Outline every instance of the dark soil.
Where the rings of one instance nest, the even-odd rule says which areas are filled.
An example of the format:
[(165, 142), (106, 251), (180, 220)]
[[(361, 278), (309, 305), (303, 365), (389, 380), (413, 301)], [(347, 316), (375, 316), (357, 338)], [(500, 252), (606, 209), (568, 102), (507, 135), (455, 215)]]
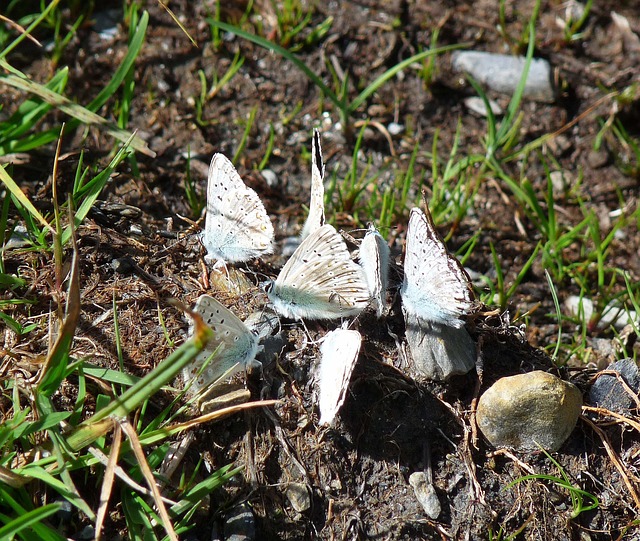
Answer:
[[(500, 376), (540, 369), (554, 372), (587, 392), (594, 366), (566, 354), (558, 370), (538, 348), (553, 347), (559, 334), (543, 266), (535, 264), (511, 301), (511, 318), (528, 313), (525, 342), (496, 318), (485, 321), (497, 337), (483, 353), (482, 381), (475, 372), (443, 383), (415, 382), (405, 375), (391, 331), (402, 339), (405, 330), (397, 298), (389, 318), (381, 322), (366, 313), (357, 324), (366, 337), (346, 402), (333, 429), (319, 429), (313, 399), (312, 368), (319, 351), (296, 325), (284, 324), (285, 347), (276, 362), (265, 362), (262, 378), (250, 385), (255, 398), (277, 398), (281, 402), (269, 412), (258, 409), (200, 429), (186, 459), (187, 467), (204, 455), (214, 469), (234, 461), (245, 470), (212, 499), (211, 509), (194, 518), (196, 538), (209, 539), (212, 521), (223, 524), (227, 512), (242, 500), (250, 503), (261, 539), (497, 539), (499, 531), (528, 540), (637, 539), (638, 492), (639, 438), (626, 423), (605, 425), (602, 416), (593, 417), (603, 433), (583, 419), (555, 457), (574, 485), (598, 496), (600, 507), (571, 519), (572, 503), (568, 491), (551, 482), (528, 481), (506, 486), (528, 472), (560, 475), (545, 455), (496, 451), (474, 431), (473, 409), (477, 395)], [(171, 353), (158, 320), (158, 304), (170, 336), (179, 343), (186, 337), (187, 320), (165, 301), (174, 297), (191, 306), (200, 294), (210, 292), (244, 317), (267, 301), (258, 285), (266, 276), (275, 276), (285, 259), (279, 255), (240, 268), (253, 287), (237, 299), (222, 289), (203, 261), (204, 252), (183, 216), (197, 221), (185, 197), (184, 185), (188, 161), (202, 201), (205, 197), (207, 166), (213, 152), (236, 153), (250, 114), (256, 115), (237, 166), (243, 178), (258, 192), (274, 222), (278, 242), (298, 232), (304, 219), (310, 181), (308, 153), (313, 126), (321, 129), (326, 166), (341, 179), (350, 166), (357, 129), (345, 135), (330, 104), (304, 75), (284, 58), (229, 35), (215, 51), (206, 19), (213, 6), (179, 0), (170, 7), (198, 44), (195, 48), (165, 10), (155, 3), (147, 4), (151, 16), (146, 46), (136, 64), (136, 88), (128, 130), (137, 129), (157, 157), (138, 156), (115, 175), (101, 199), (141, 209), (135, 218), (94, 213), (78, 231), (82, 274), (82, 322), (73, 355), (114, 368), (118, 366), (112, 317), (102, 318), (116, 298), (126, 369), (141, 376)], [(565, 14), (561, 2), (543, 2), (537, 27), (537, 55), (548, 59), (558, 71), (562, 89), (555, 104), (523, 102), (519, 139), (523, 145), (545, 134), (563, 131), (523, 159), (506, 165), (512, 178), (527, 177), (543, 201), (546, 190), (545, 160), (553, 159), (574, 183), (571, 194), (559, 194), (556, 203), (563, 225), (579, 223), (583, 216), (578, 201), (602, 217), (602, 235), (608, 234), (607, 213), (624, 205), (630, 214), (639, 204), (638, 153), (608, 135), (597, 151), (594, 137), (613, 113), (631, 135), (638, 137), (638, 96), (623, 104), (606, 95), (640, 81), (640, 51), (625, 41), (610, 17), (611, 10), (629, 18), (632, 30), (640, 32), (640, 11), (633, 1), (595, 5), (579, 42), (567, 43), (555, 19)], [(429, 46), (438, 28), (438, 45), (468, 43), (470, 49), (498, 52), (526, 52), (517, 42), (525, 34), (530, 8), (506, 3), (506, 41), (499, 31), (499, 2), (486, 0), (478, 2), (333, 2), (317, 8), (300, 41), (329, 15), (334, 23), (319, 44), (303, 47), (297, 55), (329, 84), (331, 64), (349, 74), (351, 96), (391, 66)], [(406, 171), (416, 141), (420, 142), (411, 197), (416, 201), (423, 186), (429, 193), (433, 136), (438, 133), (438, 154), (446, 160), (459, 128), (459, 154), (482, 153), (487, 121), (467, 111), (462, 99), (475, 93), (450, 67), (449, 54), (437, 57), (433, 81), (427, 85), (417, 69), (408, 69), (375, 92), (353, 119), (405, 125), (404, 133), (393, 137), (393, 153), (382, 131), (370, 126), (365, 133), (361, 162), (384, 171), (380, 182), (389, 182), (389, 171)], [(480, 230), (479, 241), (465, 265), (479, 273), (494, 277), (491, 242), (511, 284), (541, 238), (503, 182), (470, 172), (469, 185), (483, 179), (468, 214), (450, 228), (453, 252)], [(58, 64), (70, 66), (67, 95), (85, 104), (99, 93), (120, 63), (127, 45), (127, 28), (105, 41), (87, 25), (69, 45)], [(7, 271), (34, 277), (28, 296), (38, 301), (28, 314), (46, 319), (51, 301), (59, 298), (50, 254), (5, 254)], [(80, 150), (85, 150), (85, 163), (106, 163), (114, 142), (95, 129), (83, 140), (82, 133), (65, 137), (58, 193), (70, 190)], [(13, 173), (37, 206), (51, 208), (50, 181), (54, 146), (16, 165)], [(640, 236), (636, 227), (610, 245), (608, 266), (626, 269), (633, 283), (640, 279)], [(204, 124), (196, 121), (195, 99), (200, 95), (199, 69), (209, 80), (226, 71), (237, 50), (247, 59), (237, 75), (203, 109)], [(424, 469), (430, 460), (442, 512), (436, 521), (426, 517), (408, 481), (410, 473)], [(40, 82), (47, 81), (55, 67), (35, 46), (31, 54), (11, 60)], [(291, 482), (307, 484), (313, 497), (311, 509), (297, 513), (285, 494)], [(268, 165), (278, 180), (270, 186), (257, 168), (267, 149), (270, 127), (274, 130), (274, 151)], [(260, 2), (262, 34), (279, 39), (271, 2)], [(45, 351), (46, 324), (25, 343), (8, 345), (36, 355)], [(408, 211), (389, 234), (394, 257), (400, 261)], [(363, 226), (348, 209), (330, 214), (337, 225), (347, 230)], [(557, 285), (561, 301), (581, 288), (568, 277)], [(222, 20), (237, 22), (244, 5), (223, 6)], [(24, 96), (3, 86), (7, 111)], [(313, 341), (333, 326), (307, 322)], [(135, 264), (125, 273), (113, 271), (112, 261), (123, 258)], [(630, 485), (626, 484), (605, 446), (622, 462)], [(568, 246), (567, 259), (579, 261), (582, 246)], [(594, 330), (591, 338), (613, 339), (612, 332)], [(113, 533), (123, 526), (116, 513), (108, 526)], [(504, 107), (509, 98), (489, 94)], [(115, 104), (111, 102), (101, 113), (108, 118)], [(141, 228), (143, 235), (132, 234), (131, 225)]]

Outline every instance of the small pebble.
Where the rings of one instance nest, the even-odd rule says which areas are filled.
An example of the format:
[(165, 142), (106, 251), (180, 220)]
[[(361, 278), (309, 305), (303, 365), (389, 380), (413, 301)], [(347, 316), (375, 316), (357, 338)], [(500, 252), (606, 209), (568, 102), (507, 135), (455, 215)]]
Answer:
[(422, 471), (411, 473), (409, 479), (409, 483), (414, 489), (415, 494), (418, 501), (422, 506), (427, 516), (433, 520), (437, 519), (441, 512), (441, 505), (433, 485), (428, 479), (427, 475)]
[[(513, 95), (518, 85), (525, 67), (526, 59), (522, 57), (475, 51), (459, 51), (452, 54), (452, 66), (455, 71), (468, 73), (482, 84), (495, 91), (509, 95)], [(525, 98), (552, 104), (555, 100), (555, 91), (552, 84), (553, 79), (550, 65), (546, 60), (533, 58), (531, 62), (523, 94)]]
[(263, 169), (261, 172), (262, 176), (269, 187), (272, 188), (278, 185), (278, 178), (275, 172), (274, 172), (270, 169)]
[(591, 169), (597, 169), (605, 166), (609, 161), (609, 153), (603, 149), (598, 150), (592, 150), (588, 152), (587, 159), (587, 163)]
[[(482, 98), (475, 96), (465, 98), (464, 102), (465, 106), (471, 111), (477, 114), (482, 117), (487, 117), (488, 115), (485, 103)], [(503, 115), (503, 111), (499, 104), (493, 100), (489, 100), (489, 104), (492, 112), (494, 116), (499, 116)]]
[[(636, 402), (633, 398), (623, 386), (616, 376), (606, 374), (598, 377), (590, 391), (589, 398), (591, 405), (620, 413), (627, 413), (632, 409), (636, 407)], [(640, 372), (637, 364), (633, 359), (628, 358), (613, 363), (606, 368), (607, 371), (614, 371), (618, 373), (629, 387), (637, 394), (640, 389)]]
[(311, 506), (311, 497), (306, 484), (302, 483), (289, 483), (286, 489), (285, 493), (294, 510), (300, 513), (307, 511)]
[(395, 122), (391, 122), (387, 127), (387, 129), (392, 136), (395, 136), (401, 134), (405, 129), (404, 125)]
[(557, 451), (574, 429), (581, 411), (582, 397), (577, 387), (541, 370), (529, 373), (501, 378), (484, 393), (479, 400), (477, 412), (477, 423), (485, 437), (496, 447), (510, 447), (522, 451), (535, 451), (541, 448), (550, 451)]
[[(628, 311), (619, 306), (617, 306), (612, 302), (602, 309), (599, 316), (598, 328), (603, 329), (609, 326), (613, 326), (617, 330), (621, 330), (628, 324), (637, 325), (639, 321), (637, 313), (632, 310)], [(590, 322), (594, 316), (594, 304), (589, 298), (576, 296), (569, 296), (565, 301), (564, 305), (568, 315), (581, 318), (581, 321)]]

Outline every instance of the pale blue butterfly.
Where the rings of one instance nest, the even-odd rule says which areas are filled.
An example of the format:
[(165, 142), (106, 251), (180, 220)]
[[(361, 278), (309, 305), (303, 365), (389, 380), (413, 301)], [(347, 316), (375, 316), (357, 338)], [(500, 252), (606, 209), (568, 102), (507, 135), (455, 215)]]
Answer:
[(274, 230), (270, 219), (260, 199), (254, 190), (245, 185), (232, 163), (223, 155), (218, 153), (213, 156), (209, 169), (207, 193), (207, 210), (202, 240), (207, 252), (206, 260), (222, 260), (228, 262), (241, 262), (273, 252)]
[(468, 276), (458, 261), (450, 255), (445, 246), (439, 238), (430, 215), (424, 213), (418, 208), (412, 208), (407, 233), (404, 266), (404, 277), (400, 293), (404, 310), (420, 319), (459, 328), (465, 324), (460, 317), (469, 313), (473, 305), (473, 297)]
[(371, 305), (375, 308), (378, 319), (384, 314), (386, 309), (386, 297), (388, 278), (389, 261), (390, 251), (387, 243), (374, 226), (371, 223), (367, 232), (360, 246), (359, 253), (359, 258), (360, 264), (364, 271), (371, 296)]
[(364, 273), (359, 265), (352, 260), (344, 241), (332, 225), (327, 224), (312, 232), (298, 247), (284, 266), (276, 280), (267, 282), (265, 289), (276, 311), (286, 317), (294, 319), (331, 319), (356, 315), (366, 308), (370, 300), (370, 296)]
[(196, 302), (195, 311), (202, 316), (203, 320), (213, 331), (214, 335), (207, 343), (205, 347), (183, 371), (184, 382), (191, 382), (190, 393), (195, 394), (203, 392), (220, 380), (245, 369), (246, 364), (254, 359), (258, 351), (258, 339), (249, 329), (233, 312), (209, 295), (201, 295)]

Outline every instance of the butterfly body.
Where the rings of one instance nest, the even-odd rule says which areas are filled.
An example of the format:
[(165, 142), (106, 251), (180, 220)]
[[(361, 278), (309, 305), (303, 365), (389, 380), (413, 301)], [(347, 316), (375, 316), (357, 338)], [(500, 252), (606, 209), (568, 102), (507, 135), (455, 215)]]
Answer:
[(363, 271), (351, 258), (345, 243), (333, 226), (327, 224), (312, 232), (298, 247), (283, 268), (275, 281), (268, 282), (265, 289), (276, 311), (285, 317), (293, 319), (331, 319), (355, 315), (361, 312), (369, 302), (370, 296)]
[(272, 224), (260, 199), (255, 191), (245, 185), (232, 163), (223, 154), (215, 154), (212, 159), (209, 170), (207, 194), (207, 212), (202, 240), (207, 252), (206, 260), (223, 260), (231, 263), (246, 261), (259, 256), (272, 253), (274, 233)]

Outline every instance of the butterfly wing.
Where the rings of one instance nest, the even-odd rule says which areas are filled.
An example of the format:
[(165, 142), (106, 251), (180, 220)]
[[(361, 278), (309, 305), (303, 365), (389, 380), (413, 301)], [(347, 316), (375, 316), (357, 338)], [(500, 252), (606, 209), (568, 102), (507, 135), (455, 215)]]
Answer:
[(381, 317), (385, 311), (386, 305), (386, 295), (388, 278), (389, 256), (390, 250), (386, 242), (373, 225), (370, 225), (368, 230), (360, 246), (359, 255), (360, 264), (364, 272), (371, 296), (372, 304), (376, 310), (377, 317)]
[(299, 239), (304, 240), (313, 231), (323, 226), (325, 222), (324, 201), (324, 180), (325, 168), (322, 154), (319, 131), (315, 129), (312, 144), (312, 167), (311, 196), (309, 208), (309, 213)]
[(332, 423), (338, 411), (344, 402), (350, 378), (358, 357), (361, 345), (361, 336), (358, 331), (339, 329), (327, 333), (320, 348), (321, 356), (318, 372), (318, 397), (320, 413), (320, 425), (328, 425)]
[(313, 232), (300, 245), (286, 263), (275, 282), (271, 283), (268, 288), (268, 294), (277, 312), (289, 318), (328, 319), (350, 316), (361, 312), (368, 304), (370, 297), (365, 277), (361, 268), (351, 258), (345, 243), (333, 226), (327, 224)]
[(422, 319), (456, 327), (462, 327), (463, 323), (460, 317), (471, 310), (473, 299), (467, 275), (457, 260), (451, 256), (438, 236), (430, 215), (426, 215), (418, 208), (414, 208), (411, 212), (408, 226), (404, 267), (404, 278), (401, 290), (402, 303), (406, 311)]
[(203, 241), (208, 253), (207, 260), (221, 259), (231, 262), (240, 262), (273, 252), (273, 243), (274, 233), (272, 224), (260, 199), (255, 191), (245, 185), (232, 163), (223, 154), (215, 154), (212, 159), (209, 170), (207, 196), (207, 211)]
[[(212, 385), (221, 378), (230, 376), (245, 368), (246, 363), (254, 358), (258, 349), (258, 340), (239, 318), (214, 298), (208, 295), (202, 295), (196, 302), (195, 311), (201, 315), (204, 321), (213, 331), (214, 335), (206, 345), (203, 351), (198, 354), (192, 363), (185, 368), (184, 375), (187, 381), (196, 378), (191, 385), (191, 391), (195, 393)], [(201, 367), (209, 361), (204, 369)]]

